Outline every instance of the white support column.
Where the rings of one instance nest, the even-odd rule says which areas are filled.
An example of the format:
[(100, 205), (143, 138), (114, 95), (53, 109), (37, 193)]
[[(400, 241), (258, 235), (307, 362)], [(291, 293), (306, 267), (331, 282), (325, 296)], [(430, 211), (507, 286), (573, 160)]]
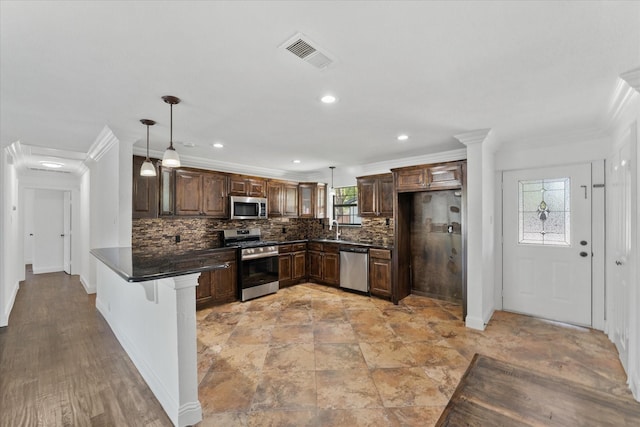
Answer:
[(493, 219), (495, 192), (494, 187), (494, 177), (495, 171), (492, 151), (488, 139), (492, 129), (482, 129), (454, 136), (467, 147), (467, 184), (466, 188), (467, 200), (467, 315), (465, 321), (467, 327), (480, 330), (484, 330), (494, 311), (494, 282), (494, 228)]
[[(636, 98), (640, 92), (640, 67), (620, 75), (621, 79), (625, 81), (635, 92), (631, 91), (630, 99), (625, 99), (625, 105), (630, 106), (631, 112), (630, 116), (631, 122), (632, 154), (636, 164), (631, 166), (632, 174), (632, 186), (631, 190), (635, 196), (631, 198), (636, 205), (631, 208), (635, 215), (631, 220), (632, 240), (632, 252), (630, 280), (629, 325), (628, 382), (631, 390), (636, 400), (640, 401), (640, 282), (639, 278), (640, 260), (640, 181), (640, 146), (640, 109)], [(617, 285), (607, 283), (607, 287)]]

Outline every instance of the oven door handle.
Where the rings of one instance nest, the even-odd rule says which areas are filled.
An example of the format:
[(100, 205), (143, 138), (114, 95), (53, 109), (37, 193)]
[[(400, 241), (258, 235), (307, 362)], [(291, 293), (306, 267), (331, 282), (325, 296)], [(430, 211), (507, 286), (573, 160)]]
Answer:
[(269, 253), (263, 253), (246, 255), (242, 255), (241, 257), (241, 261), (257, 259), (264, 258), (275, 257), (279, 256), (277, 252), (271, 252)]

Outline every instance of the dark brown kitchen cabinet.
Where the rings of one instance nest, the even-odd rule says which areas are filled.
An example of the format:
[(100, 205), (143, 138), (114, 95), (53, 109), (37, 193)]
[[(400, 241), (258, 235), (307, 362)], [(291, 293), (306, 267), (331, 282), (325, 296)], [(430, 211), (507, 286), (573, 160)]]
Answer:
[(228, 218), (227, 177), (223, 174), (192, 170), (182, 169), (175, 170), (175, 214), (183, 216), (206, 216), (216, 218)]
[(293, 244), (279, 245), (279, 275), (280, 287), (286, 287), (298, 283), (306, 278), (306, 243), (297, 243)]
[(212, 261), (229, 267), (202, 272), (196, 288), (196, 304), (197, 308), (201, 308), (207, 305), (221, 303), (231, 302), (237, 300), (237, 273), (236, 250), (231, 250), (227, 251), (222, 251), (212, 256)]
[(358, 193), (358, 209), (360, 217), (393, 217), (393, 196), (394, 192), (393, 183), (393, 174), (385, 174), (360, 177), (357, 178)]
[[(158, 215), (158, 176), (140, 176), (140, 169), (146, 157), (133, 156), (133, 177), (132, 200), (132, 218), (156, 218)], [(156, 159), (152, 159), (152, 163), (155, 163)]]
[(369, 285), (371, 294), (382, 297), (387, 298), (391, 297), (392, 264), (391, 259), (391, 251), (382, 249), (369, 249)]
[(429, 189), (433, 190), (446, 189), (455, 189), (462, 186), (462, 165), (458, 163), (450, 164), (428, 167), (427, 172), (429, 185)]
[(339, 244), (310, 242), (308, 246), (309, 250), (309, 278), (325, 284), (335, 285), (339, 286), (339, 276), (340, 272), (339, 263)]
[(304, 218), (316, 218), (321, 219), (326, 218), (326, 184), (322, 183), (300, 183), (298, 186), (299, 217)]
[(171, 216), (175, 214), (175, 169), (161, 166), (161, 161), (158, 161), (159, 177), (159, 197), (160, 201), (159, 206), (159, 212), (160, 216)]
[(265, 179), (261, 178), (242, 175), (233, 174), (229, 176), (229, 195), (237, 196), (260, 197), (266, 197), (267, 191), (267, 183)]
[(293, 182), (279, 181), (268, 181), (267, 186), (268, 212), (268, 217), (298, 217), (298, 184)]
[(401, 191), (419, 191), (427, 189), (428, 183), (427, 175), (425, 166), (419, 166), (413, 167), (402, 168), (395, 171), (396, 175), (396, 190)]

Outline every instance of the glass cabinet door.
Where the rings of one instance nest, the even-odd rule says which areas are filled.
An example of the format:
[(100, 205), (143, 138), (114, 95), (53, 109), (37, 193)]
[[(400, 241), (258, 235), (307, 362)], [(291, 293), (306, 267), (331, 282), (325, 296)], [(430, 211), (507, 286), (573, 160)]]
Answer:
[(160, 166), (160, 215), (174, 215), (174, 201), (175, 187), (174, 189), (175, 182), (174, 178), (175, 176), (175, 172), (172, 168), (168, 168)]

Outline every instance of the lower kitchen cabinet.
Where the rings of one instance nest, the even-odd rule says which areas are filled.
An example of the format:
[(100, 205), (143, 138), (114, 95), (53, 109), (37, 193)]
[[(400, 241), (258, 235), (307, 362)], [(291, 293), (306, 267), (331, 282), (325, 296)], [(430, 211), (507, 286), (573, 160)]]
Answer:
[(340, 282), (339, 253), (339, 244), (330, 243), (309, 242), (309, 278), (322, 283), (338, 286)]
[(383, 249), (370, 249), (369, 254), (369, 279), (370, 291), (372, 295), (388, 298), (391, 297), (392, 266), (391, 257), (391, 251)]
[(218, 253), (212, 256), (216, 262), (227, 264), (228, 268), (214, 270), (202, 272), (196, 288), (196, 305), (198, 309), (210, 304), (231, 302), (237, 300), (238, 295), (237, 286), (237, 273), (236, 250), (230, 250)]
[(281, 245), (279, 248), (279, 275), (280, 287), (286, 287), (298, 283), (306, 278), (306, 243), (298, 243), (292, 244)]

